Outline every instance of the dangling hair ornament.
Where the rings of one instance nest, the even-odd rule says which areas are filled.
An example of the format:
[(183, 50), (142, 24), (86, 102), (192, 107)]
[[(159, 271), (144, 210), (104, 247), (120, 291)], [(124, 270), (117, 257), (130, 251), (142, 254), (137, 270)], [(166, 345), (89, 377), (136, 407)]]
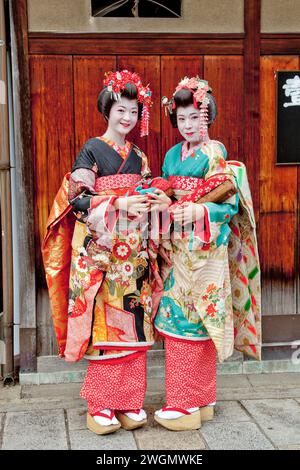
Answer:
[[(182, 89), (186, 89), (190, 91), (193, 95), (194, 107), (200, 110), (200, 128), (199, 132), (201, 137), (203, 138), (206, 136), (208, 128), (208, 106), (210, 102), (208, 93), (212, 93), (212, 89), (206, 80), (202, 80), (198, 76), (190, 78), (185, 77), (181, 80), (177, 86), (172, 98), (169, 101), (167, 97), (162, 97), (162, 105), (165, 106), (165, 110), (168, 110), (171, 115), (176, 107), (174, 97), (177, 92)], [(198, 103), (200, 103), (200, 107), (198, 107)]]
[(165, 112), (165, 114), (166, 116), (168, 111), (170, 115), (171, 114), (172, 114), (174, 107), (173, 108), (174, 103), (174, 99), (173, 97), (170, 101), (165, 95), (161, 100), (161, 105), (164, 106)]
[(140, 76), (136, 73), (131, 72), (127, 70), (120, 71), (114, 72), (109, 72), (105, 73), (105, 79), (103, 80), (103, 84), (111, 94), (111, 96), (115, 101), (119, 101), (121, 98), (121, 93), (129, 82), (135, 85), (137, 90), (137, 98), (139, 102), (143, 105), (142, 109), (141, 122), (140, 133), (141, 137), (148, 135), (149, 131), (150, 109), (153, 103), (151, 98), (152, 94), (150, 89), (149, 84), (144, 87), (141, 80)]

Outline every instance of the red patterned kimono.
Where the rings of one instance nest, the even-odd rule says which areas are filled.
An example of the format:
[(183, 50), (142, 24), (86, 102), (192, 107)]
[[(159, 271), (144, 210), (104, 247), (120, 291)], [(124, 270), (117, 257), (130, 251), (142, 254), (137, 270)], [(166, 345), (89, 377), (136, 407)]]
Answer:
[[(130, 188), (140, 184), (141, 178), (150, 177), (146, 156), (136, 147), (129, 143), (121, 151), (115, 144), (95, 137), (86, 142), (75, 161), (71, 175), (67, 175), (54, 203), (48, 223), (48, 231), (43, 244), (43, 255), (55, 330), (57, 337), (60, 356), (71, 362), (79, 361), (83, 356), (91, 361), (82, 394), (97, 409), (107, 407), (107, 389), (117, 409), (130, 408), (130, 404), (120, 391), (122, 387), (129, 392), (135, 405), (141, 404), (145, 392), (146, 370), (146, 352), (154, 342), (152, 320), (152, 287), (160, 280), (156, 269), (155, 245), (144, 236), (141, 223), (134, 218), (120, 213), (114, 209), (113, 203), (118, 196), (130, 193)], [(93, 400), (92, 390), (97, 391)], [(113, 390), (117, 393), (113, 399)]]

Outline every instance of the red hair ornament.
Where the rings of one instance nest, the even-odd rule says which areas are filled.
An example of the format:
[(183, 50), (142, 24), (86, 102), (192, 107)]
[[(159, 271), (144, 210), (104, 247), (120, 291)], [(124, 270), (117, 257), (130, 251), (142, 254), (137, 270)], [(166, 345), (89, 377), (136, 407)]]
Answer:
[(141, 137), (148, 135), (149, 131), (150, 109), (153, 103), (151, 98), (152, 94), (149, 85), (143, 86), (140, 76), (137, 73), (126, 70), (114, 72), (109, 72), (105, 73), (105, 79), (103, 80), (103, 84), (112, 95), (115, 100), (116, 101), (120, 100), (122, 91), (124, 91), (127, 84), (130, 83), (134, 84), (137, 90), (137, 99), (143, 106), (142, 110), (141, 123), (140, 133)]
[[(178, 84), (173, 95), (170, 102), (167, 97), (162, 97), (162, 105), (166, 107), (171, 114), (176, 108), (176, 104), (174, 98), (175, 94), (179, 91), (183, 89), (187, 89), (192, 93), (193, 97), (193, 104), (195, 108), (200, 110), (200, 126), (199, 133), (202, 138), (206, 136), (208, 128), (208, 108), (209, 102), (208, 93), (212, 93), (212, 89), (206, 80), (202, 80), (198, 76), (194, 77), (184, 77)], [(197, 106), (200, 102), (200, 107)]]

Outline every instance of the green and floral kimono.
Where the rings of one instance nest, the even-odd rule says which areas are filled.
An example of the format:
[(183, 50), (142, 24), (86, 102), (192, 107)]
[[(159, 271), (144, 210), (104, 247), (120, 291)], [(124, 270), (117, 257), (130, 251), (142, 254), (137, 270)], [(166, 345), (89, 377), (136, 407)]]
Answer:
[[(162, 239), (162, 245), (171, 252), (172, 268), (163, 263), (162, 276), (164, 280), (164, 291), (155, 321), (155, 328), (164, 336), (192, 341), (213, 340), (221, 362), (232, 354), (234, 347), (258, 359), (260, 358), (260, 324), (259, 320), (260, 303), (259, 269), (255, 231), (255, 225), (249, 186), (247, 197), (241, 195), (241, 182), (246, 177), (245, 168), (238, 187), (237, 171), (225, 161), (227, 154), (224, 145), (217, 141), (210, 141), (201, 145), (183, 160), (183, 143), (177, 144), (167, 152), (163, 166), (163, 177), (171, 181), (176, 200), (194, 190), (201, 182), (205, 183), (214, 175), (225, 175), (237, 185), (238, 193), (221, 204), (207, 202), (203, 204), (205, 213), (204, 220), (195, 222), (189, 231), (178, 235), (179, 226), (174, 223), (170, 239)], [(248, 203), (248, 210), (243, 211), (243, 224), (249, 226), (250, 241), (243, 243), (240, 227), (240, 212)], [(234, 299), (232, 290), (233, 286), (232, 279), (238, 277), (242, 287), (235, 284)], [(252, 292), (247, 270), (252, 271)], [(245, 300), (244, 305), (240, 303), (241, 297)], [(234, 341), (238, 335), (239, 345)], [(242, 164), (237, 163), (242, 171)], [(235, 233), (236, 240), (231, 240)], [(245, 328), (248, 321), (249, 329)], [(248, 279), (245, 285), (245, 275)]]

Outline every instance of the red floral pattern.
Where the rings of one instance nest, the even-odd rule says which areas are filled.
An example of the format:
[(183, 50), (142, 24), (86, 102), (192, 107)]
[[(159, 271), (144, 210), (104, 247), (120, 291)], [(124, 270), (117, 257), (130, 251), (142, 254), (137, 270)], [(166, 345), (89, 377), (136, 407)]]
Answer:
[(181, 205), (187, 202), (192, 202), (196, 201), (207, 194), (211, 191), (216, 188), (229, 178), (225, 175), (217, 175), (211, 177), (206, 181), (199, 178), (198, 180), (198, 184), (192, 193), (184, 196), (177, 202), (172, 205), (172, 210)]
[(132, 251), (129, 245), (125, 242), (118, 242), (120, 243), (116, 243), (113, 248), (113, 253), (117, 259), (125, 260), (129, 258), (131, 254)]
[(95, 186), (95, 192), (99, 192), (111, 189), (124, 188), (128, 188), (138, 183), (141, 179), (141, 174), (116, 174), (114, 175), (104, 176), (96, 179)]
[(72, 314), (71, 312), (70, 317), (76, 317), (80, 316), (86, 311), (87, 305), (85, 301), (83, 302), (78, 296), (73, 307)]

